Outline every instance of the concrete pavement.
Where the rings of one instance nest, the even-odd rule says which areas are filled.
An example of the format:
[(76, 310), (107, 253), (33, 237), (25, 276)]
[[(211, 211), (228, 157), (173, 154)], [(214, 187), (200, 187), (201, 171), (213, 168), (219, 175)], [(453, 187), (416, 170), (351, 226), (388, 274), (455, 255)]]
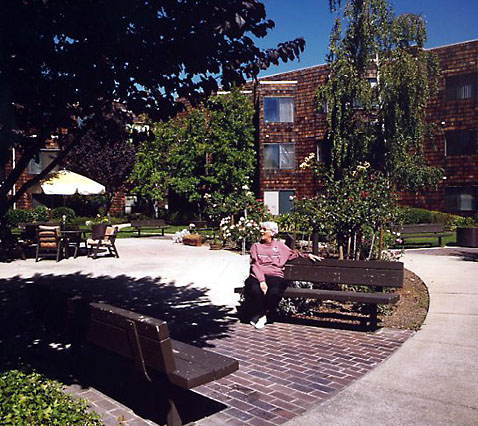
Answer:
[(120, 256), (119, 260), (110, 256), (94, 259), (80, 256), (75, 259), (71, 257), (57, 262), (51, 259), (37, 261), (33, 258), (0, 264), (0, 278), (11, 278), (15, 276), (26, 278), (39, 274), (52, 274), (56, 276), (79, 273), (93, 277), (104, 276), (112, 277), (137, 278), (150, 277), (155, 279), (160, 277), (162, 282), (172, 282), (179, 287), (189, 285), (206, 289), (208, 297), (213, 304), (236, 307), (240, 295), (234, 294), (233, 289), (242, 285), (249, 272), (249, 257), (231, 251), (223, 250), (216, 251), (210, 250), (208, 246), (194, 247), (175, 243), (171, 240), (158, 237), (133, 238), (117, 239), (116, 244)]
[(407, 250), (403, 260), (406, 267), (422, 278), (427, 285), (430, 295), (430, 309), (422, 329), (400, 347), (390, 358), (359, 380), (319, 406), (292, 420), (286, 424), (297, 426), (325, 424), (334, 426), (397, 425), (437, 426), (441, 425), (478, 426), (478, 249), (463, 249), (447, 248), (432, 250)]

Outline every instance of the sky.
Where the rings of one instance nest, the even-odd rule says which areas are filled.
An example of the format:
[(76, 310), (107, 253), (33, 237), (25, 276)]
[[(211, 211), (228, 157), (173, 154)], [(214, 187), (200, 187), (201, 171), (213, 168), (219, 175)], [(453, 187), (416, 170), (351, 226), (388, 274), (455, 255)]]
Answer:
[[(301, 55), (300, 60), (281, 64), (277, 66), (272, 66), (267, 70), (262, 72), (259, 76), (264, 76), (312, 66), (325, 63), (330, 33), (335, 15), (329, 12), (329, 0), (261, 0), (266, 8), (267, 18), (273, 20), (276, 26), (266, 37), (257, 41), (257, 45), (262, 48), (276, 47), (278, 43), (294, 39), (298, 37), (304, 37), (306, 41), (305, 51)], [(413, 13), (423, 16), (427, 25), (427, 42), (425, 47), (430, 48), (471, 40), (478, 39), (478, 0), (395, 0), (390, 2), (396, 14)]]

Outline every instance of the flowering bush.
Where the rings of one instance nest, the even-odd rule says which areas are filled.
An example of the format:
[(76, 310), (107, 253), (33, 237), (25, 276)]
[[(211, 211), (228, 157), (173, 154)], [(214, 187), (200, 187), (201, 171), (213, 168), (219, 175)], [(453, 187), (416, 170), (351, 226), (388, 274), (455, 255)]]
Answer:
[(185, 229), (181, 230), (183, 231), (179, 231), (174, 234), (172, 240), (173, 238), (173, 242), (178, 243), (182, 243), (185, 236), (190, 235), (190, 234), (189, 230)]
[(94, 225), (99, 224), (110, 224), (111, 222), (109, 217), (107, 216), (103, 216), (99, 214), (97, 214), (96, 217), (90, 220), (87, 220), (85, 223), (86, 226), (91, 227)]
[(222, 234), (224, 240), (229, 241), (236, 243), (242, 243), (243, 239), (249, 242), (254, 242), (259, 240), (260, 236), (260, 224), (253, 219), (242, 217), (240, 217), (239, 221), (235, 224), (231, 224), (231, 220), (229, 217), (223, 219), (220, 224), (220, 230)]

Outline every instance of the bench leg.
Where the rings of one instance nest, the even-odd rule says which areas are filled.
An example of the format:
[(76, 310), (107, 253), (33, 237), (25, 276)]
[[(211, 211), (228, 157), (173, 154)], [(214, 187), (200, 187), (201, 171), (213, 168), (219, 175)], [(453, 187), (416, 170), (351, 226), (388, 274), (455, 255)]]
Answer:
[(369, 305), (370, 317), (370, 326), (372, 330), (376, 330), (377, 328), (378, 321), (377, 312), (377, 305), (373, 304), (371, 304)]
[(182, 426), (182, 421), (178, 412), (174, 399), (171, 396), (168, 400), (169, 404), (169, 410), (167, 416), (167, 426)]

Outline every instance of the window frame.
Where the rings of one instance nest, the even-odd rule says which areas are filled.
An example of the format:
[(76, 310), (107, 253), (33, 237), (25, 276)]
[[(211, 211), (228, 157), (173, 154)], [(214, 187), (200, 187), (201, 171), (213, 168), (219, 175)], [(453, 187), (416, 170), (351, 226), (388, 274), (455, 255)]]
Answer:
[[(40, 162), (37, 162), (33, 156), (28, 163), (27, 170), (28, 175), (36, 175), (41, 174), (46, 167), (54, 160), (51, 158), (49, 162), (45, 162), (44, 157), (50, 153), (56, 153), (55, 157), (61, 151), (58, 149), (46, 148), (42, 148), (39, 153), (39, 157)], [(59, 166), (57, 164), (51, 171), (59, 171)], [(33, 166), (34, 163), (37, 166)]]
[[(277, 190), (273, 189), (272, 190), (266, 189), (268, 190), (264, 190), (264, 205), (270, 210), (272, 206), (268, 206), (266, 203), (266, 199), (269, 198), (267, 194), (277, 194), (277, 212), (270, 212), (274, 215), (279, 215), (284, 214), (289, 212), (293, 209), (294, 205), (294, 201), (296, 196), (296, 189), (281, 189)], [(285, 198), (280, 195), (287, 196), (287, 194), (285, 193), (292, 193), (288, 195), (289, 202), (285, 207), (281, 201)]]
[[(293, 96), (283, 95), (285, 96), (263, 96), (263, 123), (279, 123), (283, 124), (288, 123), (295, 123), (295, 97)], [(290, 120), (281, 119), (280, 112), (280, 104), (279, 100), (283, 100), (285, 99), (290, 99), (292, 104), (291, 109), (291, 114), (292, 116)], [(277, 111), (275, 111), (277, 118), (277, 120), (272, 119), (267, 121), (266, 114), (266, 102), (273, 99), (277, 100), (277, 105), (276, 107)]]
[[(444, 149), (445, 157), (452, 157), (468, 155), (473, 155), (477, 154), (477, 131), (472, 129), (463, 129), (461, 130), (445, 131), (445, 145)], [(471, 141), (464, 142), (460, 136), (466, 134)], [(459, 145), (452, 148), (452, 144)], [(466, 142), (468, 146), (465, 145)]]
[[(445, 100), (448, 101), (475, 99), (477, 98), (477, 87), (478, 73), (474, 72), (475, 73), (457, 74), (459, 75), (447, 76), (445, 78)], [(470, 85), (469, 94), (471, 95), (466, 96), (467, 90), (464, 88), (468, 85)]]
[[(477, 210), (478, 204), (478, 186), (460, 186), (458, 187), (446, 187), (444, 193), (445, 210), (449, 212), (473, 212)], [(470, 196), (471, 200), (471, 208), (464, 208), (463, 204), (467, 202), (462, 196)]]
[[(275, 170), (296, 170), (296, 146), (295, 142), (288, 142), (286, 143), (264, 143), (263, 146), (264, 151), (263, 154), (263, 169), (268, 171)], [(293, 158), (292, 163), (293, 163), (290, 167), (286, 166), (284, 167), (282, 166), (283, 162), (282, 161), (281, 148), (284, 148), (288, 146), (293, 146)], [(277, 158), (273, 160), (277, 165), (277, 167), (267, 167), (266, 158), (266, 147), (277, 147)]]

